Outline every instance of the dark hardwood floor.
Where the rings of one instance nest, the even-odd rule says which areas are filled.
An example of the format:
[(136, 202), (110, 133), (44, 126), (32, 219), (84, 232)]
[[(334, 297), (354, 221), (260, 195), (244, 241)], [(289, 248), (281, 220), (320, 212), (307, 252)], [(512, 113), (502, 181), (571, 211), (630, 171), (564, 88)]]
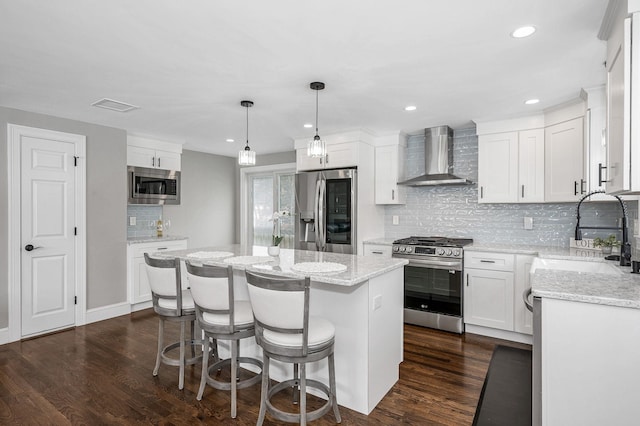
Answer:
[[(229, 393), (207, 388), (201, 402), (196, 400), (200, 374), (199, 365), (187, 367), (184, 391), (177, 388), (178, 368), (162, 365), (158, 377), (151, 376), (156, 354), (158, 319), (150, 309), (140, 312), (33, 339), (0, 346), (0, 424), (33, 425), (84, 424), (89, 425), (112, 424), (180, 424), (256, 425), (259, 401), (259, 385), (238, 391), (238, 419), (229, 418)], [(462, 336), (415, 326), (405, 325), (404, 361), (400, 368), (400, 379), (368, 417), (341, 407), (342, 425), (471, 425), (485, 376), (495, 344), (503, 344), (519, 347), (527, 346), (469, 334)], [(336, 423), (330, 412), (312, 425), (332, 425)], [(281, 424), (267, 417), (265, 425)], [(171, 325), (168, 331), (177, 335), (177, 326)]]

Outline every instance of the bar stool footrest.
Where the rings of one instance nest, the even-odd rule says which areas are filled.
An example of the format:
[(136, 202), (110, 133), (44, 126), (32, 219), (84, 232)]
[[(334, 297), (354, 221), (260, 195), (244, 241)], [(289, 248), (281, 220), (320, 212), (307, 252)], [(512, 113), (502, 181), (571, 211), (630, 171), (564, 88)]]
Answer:
[[(267, 412), (277, 419), (287, 422), (294, 423), (299, 423), (300, 421), (301, 415), (283, 411), (275, 407), (271, 402), (271, 398), (276, 394), (286, 389), (299, 385), (299, 379), (290, 379), (281, 382), (271, 387), (267, 395), (266, 404)], [(314, 388), (319, 390), (325, 394), (327, 398), (327, 402), (321, 407), (311, 412), (307, 412), (306, 416), (307, 422), (318, 419), (331, 410), (332, 406), (331, 397), (331, 393), (329, 387), (323, 383), (312, 379), (306, 379), (306, 387)]]
[[(161, 353), (161, 357), (162, 363), (172, 366), (179, 366), (180, 362), (179, 358), (175, 358), (168, 355), (171, 351), (180, 348), (180, 342), (175, 342), (164, 347)], [(192, 346), (201, 348), (203, 344), (203, 340), (185, 340), (185, 352)], [(197, 363), (202, 360), (202, 354), (189, 358), (185, 358), (185, 365), (192, 365)]]
[[(260, 368), (260, 373), (256, 373), (253, 377), (236, 382), (236, 389), (243, 389), (251, 386), (257, 383), (260, 383), (262, 379), (262, 373), (263, 363), (259, 360), (248, 357), (238, 357), (237, 361), (240, 364), (251, 364)], [(224, 367), (230, 366), (231, 360), (230, 358), (219, 361), (213, 364), (208, 366), (208, 375), (206, 379), (207, 384), (216, 389), (223, 390), (231, 390), (231, 383), (229, 382), (216, 380), (210, 375), (214, 370), (218, 370)]]

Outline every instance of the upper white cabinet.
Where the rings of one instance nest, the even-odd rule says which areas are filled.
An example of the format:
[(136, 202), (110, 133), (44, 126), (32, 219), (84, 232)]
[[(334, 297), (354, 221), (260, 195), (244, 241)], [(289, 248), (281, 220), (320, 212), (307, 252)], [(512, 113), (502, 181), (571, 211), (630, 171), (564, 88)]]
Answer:
[[(540, 202), (544, 201), (544, 133), (541, 118), (532, 117), (527, 119), (485, 123), (478, 123), (477, 131), (479, 135), (478, 145), (478, 203), (495, 203)], [(540, 128), (522, 130), (518, 127), (539, 126)]]
[(398, 182), (404, 180), (405, 176), (405, 170), (404, 166), (405, 160), (407, 141), (407, 136), (401, 133), (398, 135), (378, 138), (376, 141), (375, 156), (375, 200), (376, 204), (405, 204), (406, 200), (406, 187), (402, 185), (398, 185)]
[(170, 170), (181, 171), (181, 161), (182, 145), (134, 136), (127, 136), (127, 165), (134, 166)]
[(359, 151), (357, 142), (345, 142), (347, 143), (326, 144), (326, 153), (324, 157), (315, 158), (307, 156), (307, 147), (296, 149), (296, 163), (297, 171), (340, 168), (357, 167), (359, 160)]
[(544, 200), (548, 202), (569, 202), (579, 200), (588, 190), (586, 181), (584, 177), (584, 125), (583, 116), (567, 121), (552, 125), (545, 128), (545, 179)]
[(583, 89), (582, 97), (587, 103), (587, 110), (585, 116), (585, 154), (587, 159), (585, 172), (588, 190), (590, 192), (597, 190), (606, 190), (607, 145), (606, 132), (606, 86), (602, 85), (596, 87)]

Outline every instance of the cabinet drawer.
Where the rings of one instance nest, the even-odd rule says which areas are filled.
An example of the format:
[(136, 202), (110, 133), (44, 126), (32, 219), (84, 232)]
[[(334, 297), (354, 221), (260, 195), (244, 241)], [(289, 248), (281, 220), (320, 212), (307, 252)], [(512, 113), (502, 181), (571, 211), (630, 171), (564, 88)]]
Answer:
[(364, 255), (375, 255), (387, 257), (391, 257), (392, 251), (392, 247), (388, 245), (366, 244), (364, 244)]
[(503, 271), (513, 272), (514, 268), (514, 255), (512, 254), (487, 252), (465, 251), (464, 256), (464, 264), (465, 268), (470, 268)]
[(170, 250), (176, 250), (187, 249), (187, 240), (175, 240), (171, 241), (136, 244), (132, 248), (133, 257), (143, 257), (145, 253), (152, 253), (157, 251)]

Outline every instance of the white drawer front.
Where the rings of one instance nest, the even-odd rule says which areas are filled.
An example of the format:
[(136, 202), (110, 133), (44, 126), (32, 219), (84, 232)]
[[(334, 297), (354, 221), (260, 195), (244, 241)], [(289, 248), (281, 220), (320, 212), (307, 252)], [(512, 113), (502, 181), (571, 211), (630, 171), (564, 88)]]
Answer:
[(471, 268), (493, 270), (506, 271), (513, 272), (514, 268), (514, 255), (512, 254), (485, 252), (468, 251), (464, 253), (464, 264), (465, 268)]
[(392, 251), (392, 247), (388, 245), (366, 244), (364, 244), (364, 255), (375, 255), (387, 257), (391, 257)]
[(152, 253), (157, 251), (172, 250), (176, 250), (187, 249), (187, 240), (175, 240), (169, 241), (137, 244), (133, 246), (133, 257), (140, 257), (144, 256), (144, 253)]

